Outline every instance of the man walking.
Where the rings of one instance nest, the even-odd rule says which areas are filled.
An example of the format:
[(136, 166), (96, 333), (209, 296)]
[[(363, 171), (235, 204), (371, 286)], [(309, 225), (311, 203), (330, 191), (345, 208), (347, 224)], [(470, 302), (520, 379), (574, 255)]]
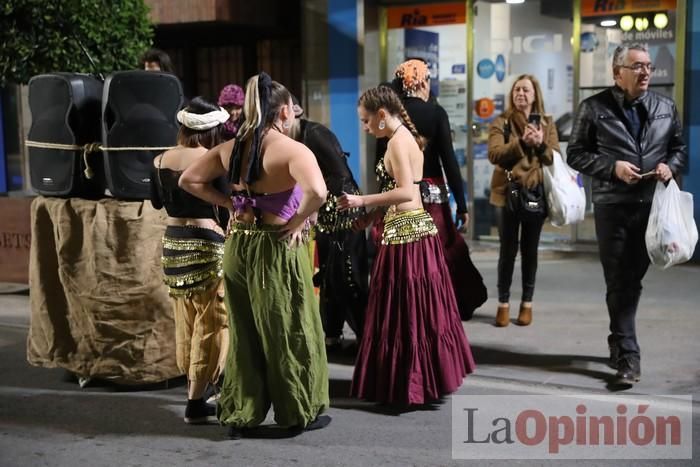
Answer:
[(635, 318), (642, 288), (641, 282), (649, 266), (649, 261), (644, 238), (656, 181), (668, 181), (685, 167), (687, 155), (680, 122), (674, 102), (670, 99), (648, 90), (651, 75), (654, 70), (647, 48), (642, 44), (620, 45), (614, 52), (612, 68), (615, 85), (583, 101), (578, 110), (567, 151), (569, 166), (592, 177), (596, 232), (607, 289), (606, 298), (610, 321), (610, 333), (608, 340), (611, 366), (617, 369), (615, 384), (629, 387), (640, 380), (640, 351), (636, 336)]

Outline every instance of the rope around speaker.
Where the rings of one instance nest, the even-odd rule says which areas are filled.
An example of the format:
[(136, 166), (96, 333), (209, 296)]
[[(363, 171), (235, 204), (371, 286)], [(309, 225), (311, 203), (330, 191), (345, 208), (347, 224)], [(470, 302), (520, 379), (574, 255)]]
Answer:
[(84, 174), (87, 179), (91, 179), (94, 175), (93, 171), (90, 167), (87, 159), (87, 155), (93, 152), (106, 151), (163, 151), (172, 149), (176, 146), (160, 147), (113, 147), (103, 146), (99, 143), (88, 143), (82, 146), (78, 145), (57, 143), (40, 142), (29, 140), (24, 140), (27, 147), (73, 151), (82, 150), (83, 154), (83, 159), (85, 166)]

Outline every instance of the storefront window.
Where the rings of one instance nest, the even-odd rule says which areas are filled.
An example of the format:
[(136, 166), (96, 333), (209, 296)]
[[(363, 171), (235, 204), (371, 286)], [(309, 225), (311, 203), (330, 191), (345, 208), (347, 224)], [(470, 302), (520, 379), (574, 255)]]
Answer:
[[(507, 107), (506, 99), (516, 77), (522, 74), (532, 74), (540, 82), (545, 110), (562, 129), (560, 137), (563, 153), (566, 145), (566, 123), (572, 120), (573, 104), (573, 57), (571, 39), (574, 24), (571, 19), (573, 2), (561, 1), (554, 2), (527, 0), (521, 4), (494, 3), (485, 1), (475, 1), (474, 34), (474, 114), (473, 121), (474, 199), (476, 207), (476, 236), (480, 238), (498, 237), (492, 208), (489, 203), (491, 176), (494, 168), (487, 158), (488, 125)], [(543, 231), (542, 240), (567, 241), (571, 238), (571, 228), (555, 228), (546, 223)]]
[[(466, 61), (467, 55), (466, 2), (459, 3), (440, 3), (387, 8), (387, 75), (383, 79), (390, 81), (397, 66), (407, 59), (416, 58), (425, 60), (431, 72), (431, 93), (448, 114), (453, 136), (453, 145), (463, 180), (467, 181), (467, 165), (466, 154), (468, 138), (467, 129), (467, 74)], [(466, 182), (464, 190), (468, 194)], [(454, 199), (450, 200), (454, 209)]]
[[(651, 59), (656, 69), (652, 75), (650, 90), (673, 98), (674, 90), (676, 59), (676, 0), (632, 1), (619, 4), (610, 4), (593, 0), (581, 0), (580, 74), (579, 83), (579, 100), (581, 101), (613, 85), (612, 60), (615, 49), (622, 44), (641, 43), (648, 47)], [(596, 240), (592, 216), (594, 206), (590, 202), (591, 196), (591, 181), (589, 177), (584, 177), (588, 203), (588, 212), (586, 220), (577, 226), (577, 239), (581, 241), (592, 241)]]

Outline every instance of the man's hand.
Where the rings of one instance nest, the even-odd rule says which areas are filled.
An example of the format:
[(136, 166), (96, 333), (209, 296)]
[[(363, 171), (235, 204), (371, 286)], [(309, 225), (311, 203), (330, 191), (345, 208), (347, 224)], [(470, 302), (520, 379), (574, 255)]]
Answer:
[(673, 174), (667, 164), (663, 163), (659, 163), (655, 170), (657, 180), (664, 182), (664, 183), (668, 181), (672, 178)]
[(638, 182), (642, 178), (639, 173), (640, 169), (632, 163), (625, 161), (615, 161), (615, 176), (623, 182), (627, 184), (634, 184)]

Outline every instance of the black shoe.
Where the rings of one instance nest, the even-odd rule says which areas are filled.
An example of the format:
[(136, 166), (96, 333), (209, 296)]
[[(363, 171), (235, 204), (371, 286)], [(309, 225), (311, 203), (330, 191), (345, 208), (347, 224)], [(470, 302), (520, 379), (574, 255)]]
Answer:
[(327, 415), (319, 415), (311, 422), (304, 427), (296, 426), (288, 428), (289, 434), (297, 435), (303, 432), (321, 429), (327, 427), (331, 422), (332, 418)]
[(206, 403), (202, 397), (201, 399), (188, 400), (185, 413), (184, 422), (190, 424), (204, 424), (212, 422), (217, 422), (216, 411), (216, 406)]
[(337, 354), (341, 352), (343, 348), (343, 341), (342, 337), (338, 337), (330, 338), (327, 337), (325, 340), (326, 352), (328, 354)]
[(236, 427), (232, 426), (228, 428), (228, 435), (229, 439), (233, 440), (237, 440), (242, 438), (244, 435), (244, 428)]
[(610, 355), (609, 357), (608, 366), (613, 369), (618, 369), (618, 361), (620, 357), (620, 349), (618, 345), (613, 343), (609, 343), (609, 351)]
[(635, 355), (622, 355), (617, 362), (617, 372), (615, 378), (615, 384), (622, 386), (631, 386), (640, 381), (641, 373), (639, 356)]

